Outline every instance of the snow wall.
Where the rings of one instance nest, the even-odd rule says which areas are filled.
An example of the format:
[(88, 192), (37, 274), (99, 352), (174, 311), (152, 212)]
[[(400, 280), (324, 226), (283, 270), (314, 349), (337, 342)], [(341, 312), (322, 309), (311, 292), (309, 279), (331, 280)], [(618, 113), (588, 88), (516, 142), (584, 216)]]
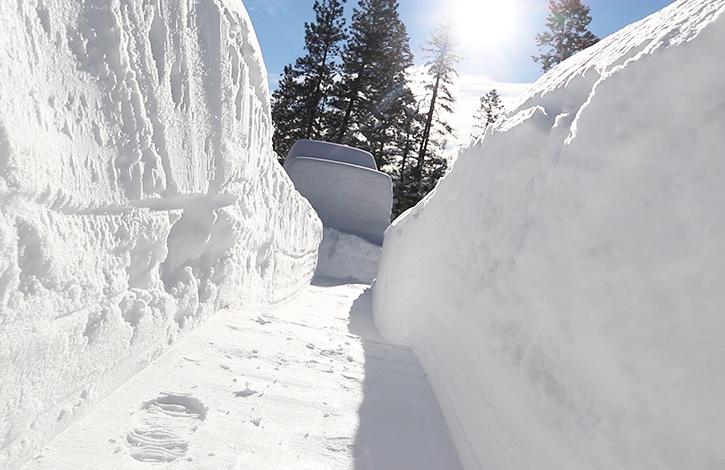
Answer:
[(306, 286), (313, 274), (323, 227), (309, 204), (296, 191), (271, 150), (271, 118), (266, 73), (251, 22), (239, 0), (53, 1), (0, 1), (0, 257), (0, 468), (14, 468), (116, 385), (159, 355), (184, 330), (192, 327), (217, 308), (227, 306), (256, 307), (284, 301)]
[(386, 233), (383, 256), (373, 295), (375, 321), (385, 337), (413, 347), (429, 375), (466, 469), (712, 469), (725, 467), (725, 240), (725, 12), (724, 0), (688, 0), (677, 2), (571, 58), (541, 78), (516, 110), (463, 153), (433, 194), (393, 223)]

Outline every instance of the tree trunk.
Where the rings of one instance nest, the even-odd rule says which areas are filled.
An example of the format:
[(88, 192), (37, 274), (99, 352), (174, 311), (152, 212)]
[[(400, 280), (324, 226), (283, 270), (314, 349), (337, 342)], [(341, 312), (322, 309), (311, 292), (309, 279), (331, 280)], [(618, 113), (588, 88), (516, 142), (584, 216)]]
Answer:
[(412, 118), (409, 118), (406, 126), (405, 133), (405, 142), (402, 154), (401, 167), (400, 180), (400, 184), (401, 188), (405, 188), (405, 176), (406, 164), (411, 147), (412, 139), (411, 140), (412, 124)]
[(320, 72), (318, 76), (309, 111), (307, 126), (305, 132), (305, 138), (310, 139), (312, 135), (319, 108), (319, 104), (322, 98), (320, 92), (321, 87), (325, 73), (326, 62), (329, 50), (329, 47), (326, 47), (323, 55), (322, 64), (320, 67)]
[(336, 143), (341, 143), (349, 125), (350, 118), (357, 95), (357, 80), (353, 89), (354, 90), (350, 95), (349, 101), (345, 111), (345, 114), (338, 130), (337, 136), (335, 140)]
[(428, 148), (430, 136), (435, 109), (440, 83), (441, 77), (441, 73), (439, 70), (436, 75), (430, 106), (427, 114), (425, 127), (422, 136), (422, 140), (418, 156), (417, 165), (415, 173), (417, 188), (419, 191), (422, 180), (422, 172), (424, 161)]

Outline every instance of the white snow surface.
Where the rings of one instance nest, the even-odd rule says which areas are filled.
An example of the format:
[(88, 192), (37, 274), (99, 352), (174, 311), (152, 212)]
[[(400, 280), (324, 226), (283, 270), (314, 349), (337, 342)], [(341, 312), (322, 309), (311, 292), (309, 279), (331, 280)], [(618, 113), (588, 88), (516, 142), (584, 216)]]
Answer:
[(383, 336), (412, 347), (419, 356), (439, 400), (465, 469), (712, 469), (725, 467), (725, 289), (725, 184), (725, 60), (725, 0), (684, 0), (628, 27), (561, 64), (538, 81), (519, 107), (465, 152), (431, 195), (393, 223), (386, 233), (382, 260), (374, 290), (374, 317)]
[(319, 247), (318, 262), (316, 270), (316, 276), (331, 279), (359, 281), (370, 285), (376, 277), (382, 252), (381, 247), (356, 236), (344, 233), (332, 228), (324, 227), (323, 232), (323, 240)]
[(461, 470), (460, 464), (435, 397), (411, 349), (388, 344), (377, 333), (370, 313), (371, 295), (367, 285), (315, 281), (299, 297), (277, 308), (259, 311), (256, 317), (230, 308), (217, 314), (196, 330), (187, 335), (152, 366), (139, 373), (97, 406), (87, 417), (71, 426), (24, 466), (22, 470), (87, 470), (110, 469), (139, 470), (167, 469), (180, 470)]
[(161, 353), (183, 331), (196, 325), (220, 306), (250, 307), (284, 302), (306, 286), (313, 275), (322, 228), (310, 204), (297, 193), (271, 150), (271, 123), (266, 73), (255, 35), (242, 3), (230, 0), (66, 1), (0, 1), (0, 258), (0, 468), (14, 468), (106, 394)]

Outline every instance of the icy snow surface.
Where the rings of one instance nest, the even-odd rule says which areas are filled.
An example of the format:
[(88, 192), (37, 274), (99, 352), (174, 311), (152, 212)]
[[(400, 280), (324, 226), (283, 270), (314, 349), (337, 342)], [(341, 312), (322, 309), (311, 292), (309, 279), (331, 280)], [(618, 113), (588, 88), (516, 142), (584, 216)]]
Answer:
[(652, 16), (621, 31), (562, 64), (540, 79), (515, 111), (463, 154), (435, 192), (398, 220), (386, 232), (383, 256), (374, 291), (374, 316), (383, 336), (413, 347), (430, 378), (466, 469), (659, 469), (725, 469), (725, 227), (725, 0), (679, 1)]
[(289, 303), (255, 317), (233, 309), (220, 312), (195, 331), (185, 336), (169, 353), (114, 392), (86, 417), (49, 444), (23, 470), (173, 469), (178, 470), (458, 470), (462, 469), (437, 403), (416, 358), (408, 348), (391, 345), (382, 340), (373, 325), (370, 310), (370, 292), (367, 285), (318, 282)]
[(271, 122), (265, 69), (249, 19), (239, 0), (55, 1), (0, 1), (0, 341), (0, 468), (14, 468), (114, 387), (159, 355), (180, 331), (192, 327), (222, 305), (249, 307), (283, 302), (304, 288), (313, 274), (322, 225), (307, 201), (298, 195), (270, 149)]

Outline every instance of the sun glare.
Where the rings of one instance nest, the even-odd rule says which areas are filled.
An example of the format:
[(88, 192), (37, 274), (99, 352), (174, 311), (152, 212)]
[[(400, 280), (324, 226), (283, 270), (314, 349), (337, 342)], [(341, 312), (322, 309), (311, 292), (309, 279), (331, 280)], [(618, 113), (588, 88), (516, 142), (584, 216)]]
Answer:
[(512, 36), (515, 31), (518, 13), (516, 0), (451, 0), (451, 23), (452, 29), (460, 44), (467, 49), (480, 49), (489, 48), (505, 41)]

